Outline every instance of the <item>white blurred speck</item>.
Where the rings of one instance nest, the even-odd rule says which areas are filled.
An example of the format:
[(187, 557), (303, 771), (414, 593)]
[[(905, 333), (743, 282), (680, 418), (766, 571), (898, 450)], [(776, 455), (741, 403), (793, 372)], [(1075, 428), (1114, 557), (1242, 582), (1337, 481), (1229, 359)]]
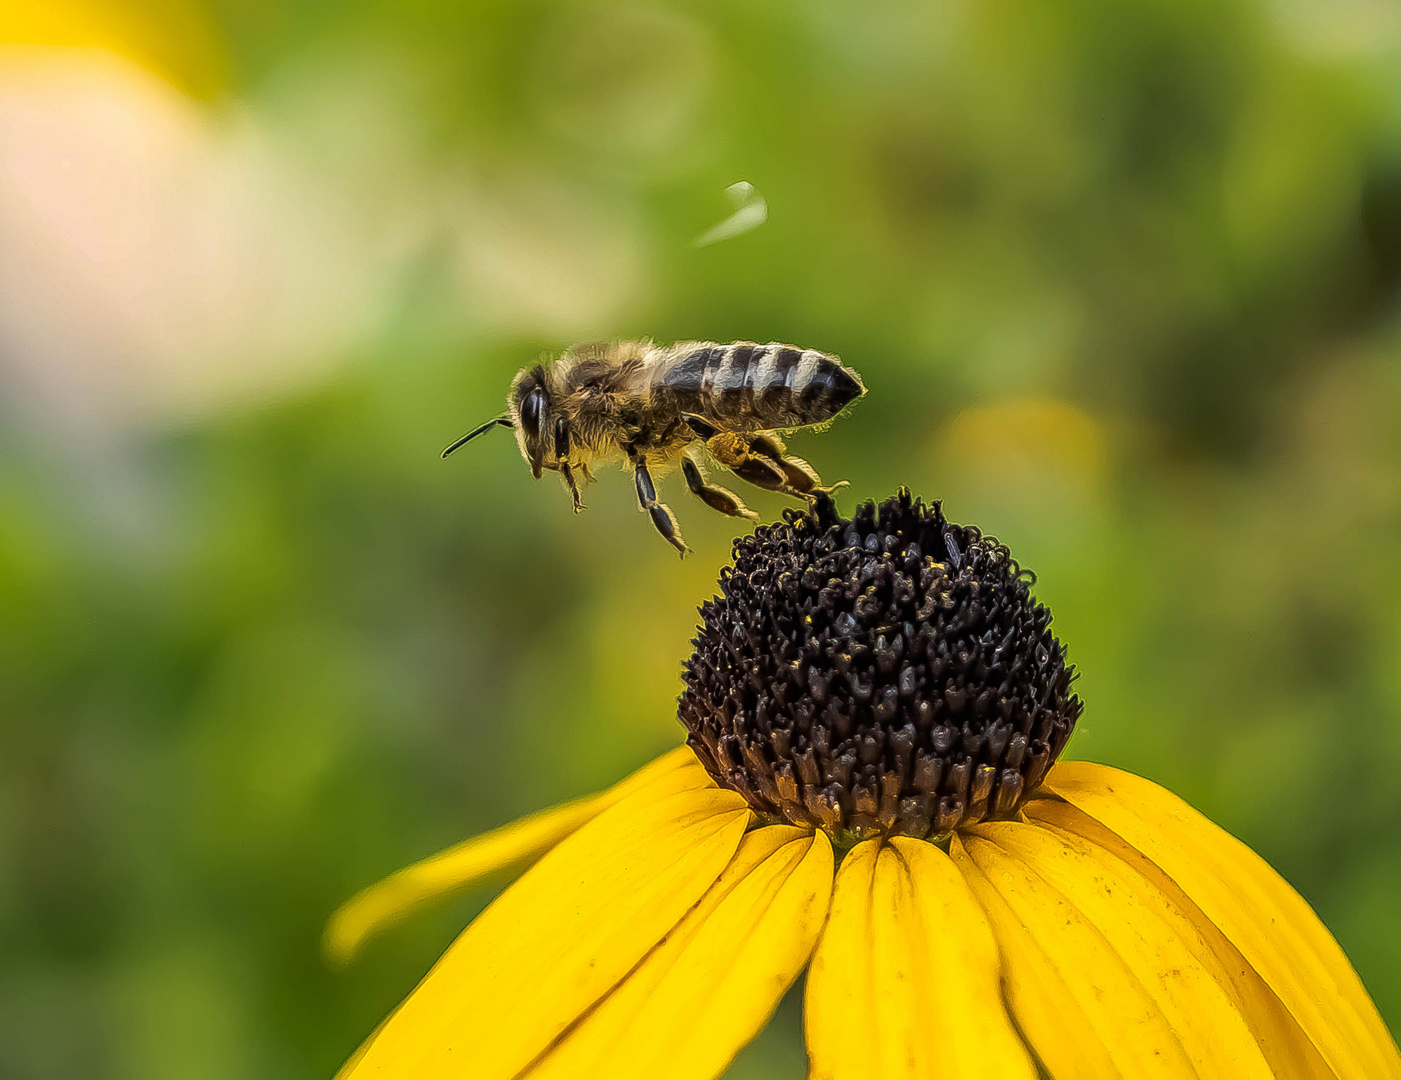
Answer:
[(695, 239), (694, 247), (708, 246), (741, 235), (758, 227), (766, 222), (768, 214), (767, 202), (752, 184), (741, 181), (726, 187), (726, 193), (736, 208), (734, 213)]

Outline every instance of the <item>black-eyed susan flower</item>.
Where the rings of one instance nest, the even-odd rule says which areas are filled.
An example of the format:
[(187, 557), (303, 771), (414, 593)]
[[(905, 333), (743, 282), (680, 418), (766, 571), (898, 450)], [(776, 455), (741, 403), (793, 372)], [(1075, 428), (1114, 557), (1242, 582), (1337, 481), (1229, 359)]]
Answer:
[(805, 1026), (812, 1076), (837, 1080), (1332, 1077), (1361, 1080), (1401, 1077), (1399, 1052), (1344, 954), (1306, 903), (1257, 855), (1161, 787), (1101, 764), (1055, 763), (1081, 711), (1063, 649), (1007, 548), (901, 493), (844, 521), (828, 502), (738, 542), (719, 595), (705, 604), (678, 711), (689, 741), (607, 792), (528, 818), (402, 871), (349, 902), (328, 928), (328, 950), (343, 959), (376, 927), (418, 901), (517, 862), (535, 863), (483, 913), (343, 1069), (342, 1077), (496, 1080), (615, 1077), (714, 1078), (758, 1031), (805, 968)]

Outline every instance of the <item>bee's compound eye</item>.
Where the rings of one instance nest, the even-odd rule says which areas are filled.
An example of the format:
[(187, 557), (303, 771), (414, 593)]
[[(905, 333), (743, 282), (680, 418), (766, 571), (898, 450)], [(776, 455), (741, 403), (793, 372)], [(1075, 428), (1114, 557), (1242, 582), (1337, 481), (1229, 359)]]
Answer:
[(520, 406), (520, 423), (527, 436), (538, 439), (545, 410), (546, 398), (543, 390), (537, 388), (526, 395)]

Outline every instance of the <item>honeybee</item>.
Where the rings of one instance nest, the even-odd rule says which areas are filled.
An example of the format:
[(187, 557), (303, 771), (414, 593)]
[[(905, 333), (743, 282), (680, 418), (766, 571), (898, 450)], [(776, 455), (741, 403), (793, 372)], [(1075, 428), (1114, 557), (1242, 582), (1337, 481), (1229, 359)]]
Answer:
[(758, 519), (735, 493), (706, 481), (697, 447), (703, 444), (713, 459), (750, 484), (804, 499), (828, 491), (807, 461), (789, 454), (780, 433), (827, 423), (867, 391), (859, 375), (833, 355), (781, 344), (687, 342), (666, 346), (641, 341), (581, 345), (566, 351), (557, 361), (521, 370), (511, 382), (506, 412), (462, 436), (443, 451), (443, 458), (493, 427), (513, 428), (521, 454), (538, 480), (545, 469), (560, 473), (577, 513), (584, 509), (578, 484), (593, 481), (593, 466), (619, 460), (632, 471), (640, 506), (662, 537), (684, 556), (687, 550), (672, 510), (658, 500), (654, 478), (679, 463), (690, 491), (713, 509), (733, 517)]

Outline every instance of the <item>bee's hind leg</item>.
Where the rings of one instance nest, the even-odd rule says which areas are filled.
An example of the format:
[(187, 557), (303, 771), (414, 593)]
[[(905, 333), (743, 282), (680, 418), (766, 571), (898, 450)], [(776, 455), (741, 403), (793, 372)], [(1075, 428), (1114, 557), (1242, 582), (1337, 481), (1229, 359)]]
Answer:
[(787, 479), (775, 463), (750, 453), (751, 436), (721, 431), (703, 418), (689, 414), (683, 414), (683, 419), (694, 434), (705, 441), (707, 450), (714, 459), (742, 479), (763, 489), (783, 492), (787, 489)]
[(759, 515), (748, 508), (739, 497), (725, 488), (707, 484), (697, 464), (688, 454), (682, 458), (682, 470), (690, 491), (713, 509), (728, 516), (758, 520)]
[(688, 549), (681, 535), (675, 517), (667, 506), (657, 500), (655, 487), (644, 457), (638, 455), (633, 458), (635, 481), (640, 507), (648, 513), (654, 526), (661, 535), (684, 557)]
[(819, 495), (829, 495), (836, 490), (849, 485), (847, 481), (840, 481), (830, 486), (822, 486), (820, 477), (806, 460), (788, 453), (784, 444), (775, 436), (764, 434), (755, 437), (750, 443), (749, 450), (765, 457), (775, 463), (782, 472), (786, 481), (786, 493), (809, 499)]
[(715, 459), (742, 479), (758, 487), (809, 500), (843, 486), (845, 481), (826, 489), (821, 486), (820, 477), (805, 460), (788, 454), (785, 445), (777, 436), (767, 433), (748, 435), (721, 431), (702, 417), (686, 414), (683, 418), (694, 434), (706, 441), (707, 449)]

